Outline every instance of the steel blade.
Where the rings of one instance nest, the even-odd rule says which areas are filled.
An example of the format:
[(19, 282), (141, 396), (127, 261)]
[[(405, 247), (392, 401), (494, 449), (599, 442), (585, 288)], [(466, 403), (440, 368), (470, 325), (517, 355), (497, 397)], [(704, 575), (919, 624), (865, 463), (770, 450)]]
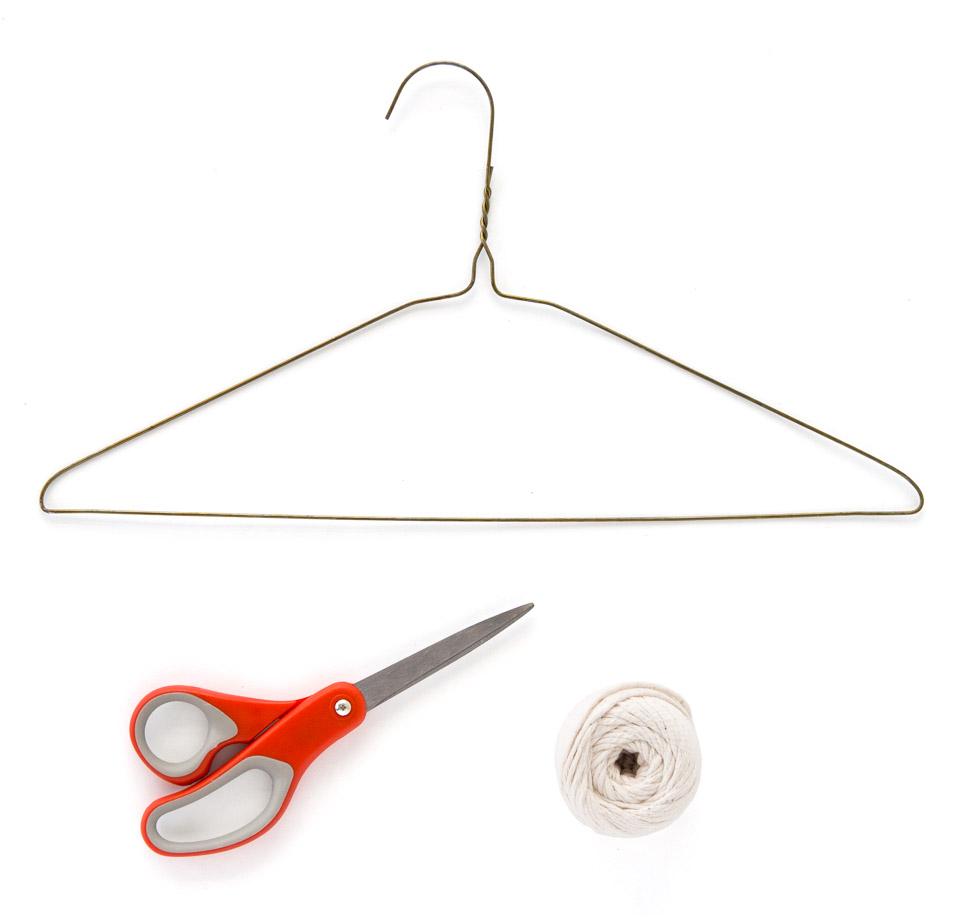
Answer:
[(533, 606), (532, 602), (479, 622), (456, 633), (356, 683), (356, 687), (363, 693), (368, 711), (436, 672), (475, 649), (502, 631), (528, 612)]

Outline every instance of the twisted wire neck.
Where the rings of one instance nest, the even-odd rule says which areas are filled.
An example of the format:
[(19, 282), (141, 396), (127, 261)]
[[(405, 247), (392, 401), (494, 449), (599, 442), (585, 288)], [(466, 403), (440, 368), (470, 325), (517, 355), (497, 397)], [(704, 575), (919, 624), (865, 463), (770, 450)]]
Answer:
[(481, 230), (480, 235), (482, 244), (486, 245), (488, 237), (488, 225), (490, 205), (492, 194), (492, 188), (491, 186), (493, 167), (488, 165), (486, 171), (485, 184), (483, 194), (482, 212), (480, 224)]

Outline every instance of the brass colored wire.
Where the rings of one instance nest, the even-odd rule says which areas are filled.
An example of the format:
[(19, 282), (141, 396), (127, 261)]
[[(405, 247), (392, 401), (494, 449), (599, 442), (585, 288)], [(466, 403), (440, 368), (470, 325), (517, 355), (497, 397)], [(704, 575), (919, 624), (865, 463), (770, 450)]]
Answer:
[[(565, 306), (545, 299), (515, 295), (501, 290), (496, 283), (494, 258), (488, 244), (488, 227), (492, 188), (492, 151), (495, 112), (492, 94), (485, 81), (470, 67), (451, 61), (435, 61), (420, 66), (407, 75), (401, 83), (386, 114), (389, 119), (405, 86), (414, 75), (429, 67), (452, 66), (467, 71), (481, 83), (489, 99), (490, 115), (486, 165), (480, 226), (480, 243), (473, 256), (468, 284), (459, 291), (411, 300), (386, 311), (243, 380), (80, 459), (56, 472), (44, 484), (39, 497), (41, 510), (50, 514), (79, 514), (263, 519), (426, 522), (521, 522), (526, 523), (571, 522), (650, 522), (784, 519), (863, 516), (907, 516), (921, 512), (925, 499), (917, 483), (900, 469), (856, 446), (654, 349), (628, 336)], [(664, 516), (570, 516), (536, 517), (335, 515), (275, 513), (54, 508), (46, 505), (45, 496), (52, 483), (74, 469), (172, 422), (357, 332), (416, 305), (461, 297), (471, 290), (476, 283), (478, 259), (485, 252), (489, 263), (491, 286), (495, 294), (505, 299), (549, 306), (588, 324), (750, 403), (859, 455), (894, 473), (910, 484), (917, 494), (917, 505), (907, 509), (883, 509)]]

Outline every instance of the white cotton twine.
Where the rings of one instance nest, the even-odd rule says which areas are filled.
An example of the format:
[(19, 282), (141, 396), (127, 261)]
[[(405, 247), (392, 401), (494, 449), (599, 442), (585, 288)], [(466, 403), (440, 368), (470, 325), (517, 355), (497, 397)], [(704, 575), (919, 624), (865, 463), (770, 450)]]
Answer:
[(560, 732), (556, 750), (556, 762), (561, 791), (569, 808), (578, 819), (603, 835), (621, 837), (643, 836), (668, 826), (686, 809), (698, 787), (701, 768), (700, 748), (688, 705), (681, 696), (663, 687), (644, 683), (630, 683), (608, 688), (585, 698), (570, 712)]

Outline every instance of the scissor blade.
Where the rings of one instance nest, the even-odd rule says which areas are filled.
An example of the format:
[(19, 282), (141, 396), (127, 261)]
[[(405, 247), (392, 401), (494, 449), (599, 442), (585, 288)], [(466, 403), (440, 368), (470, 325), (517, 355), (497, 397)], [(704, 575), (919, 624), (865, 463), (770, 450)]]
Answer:
[(532, 602), (474, 624), (356, 683), (356, 687), (363, 693), (368, 711), (460, 658), (490, 639), (524, 615), (533, 607)]

